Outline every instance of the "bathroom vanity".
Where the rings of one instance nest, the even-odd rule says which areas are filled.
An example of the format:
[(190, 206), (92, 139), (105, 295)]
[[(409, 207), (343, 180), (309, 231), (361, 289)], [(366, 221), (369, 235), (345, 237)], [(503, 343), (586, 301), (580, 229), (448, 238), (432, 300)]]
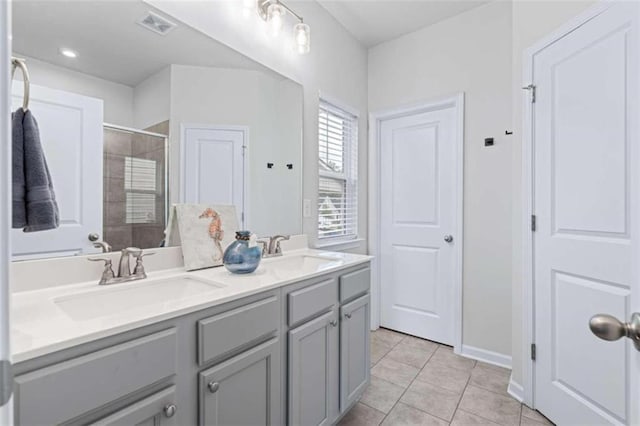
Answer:
[(71, 424), (226, 425), (231, 424), (258, 425), (262, 424), (325, 425), (335, 423), (359, 398), (369, 381), (370, 257), (299, 249), (279, 258), (264, 260), (255, 274), (234, 277), (222, 268), (186, 273), (180, 270), (153, 272), (147, 280), (110, 286), (82, 283), (14, 294), (15, 424), (19, 425)]
[[(235, 50), (141, 0), (121, 2), (15, 2), (12, 12), (12, 55), (23, 59), (30, 72), (29, 109), (36, 118), (59, 206), (61, 227), (42, 233), (26, 233), (17, 229), (12, 231), (11, 349), (15, 380), (14, 404), (16, 425), (241, 425), (280, 424), (328, 425), (336, 422), (356, 401), (369, 381), (369, 256), (308, 250), (306, 240), (293, 248), (295, 237), (314, 232), (322, 244), (357, 242), (357, 227), (342, 211), (343, 200), (355, 198), (357, 170), (347, 184), (303, 197), (303, 167), (320, 167), (303, 159), (303, 137), (311, 124), (302, 121), (320, 112), (304, 110), (304, 104), (316, 105), (300, 83)], [(174, 238), (169, 206), (178, 203), (236, 207), (237, 227), (225, 219), (218, 226), (211, 216), (195, 215), (194, 226), (212, 247), (237, 230), (249, 229), (258, 236), (292, 235), (291, 241), (283, 241), (284, 255), (264, 260), (252, 275), (232, 275), (222, 267), (186, 273), (181, 249), (194, 241)], [(323, 198), (337, 219), (314, 225), (302, 216), (306, 198), (311, 207)], [(122, 248), (141, 260), (144, 249), (147, 279), (142, 269), (127, 270), (127, 264), (111, 272)], [(78, 50), (80, 60), (58, 55), (62, 38)], [(23, 104), (23, 85), (15, 83), (11, 91), (14, 110)], [(332, 157), (333, 167), (352, 161), (346, 148)], [(86, 28), (96, 16), (108, 16), (98, 28)], [(87, 256), (99, 258), (107, 263), (87, 261)], [(281, 255), (275, 242), (270, 254)], [(198, 253), (209, 257), (208, 245)]]

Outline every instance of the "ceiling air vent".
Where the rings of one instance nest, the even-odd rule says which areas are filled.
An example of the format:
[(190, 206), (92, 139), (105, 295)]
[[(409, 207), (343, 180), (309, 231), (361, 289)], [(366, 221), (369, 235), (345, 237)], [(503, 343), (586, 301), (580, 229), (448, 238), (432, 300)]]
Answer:
[(139, 19), (137, 23), (147, 29), (161, 35), (165, 35), (175, 28), (176, 24), (152, 12), (148, 12), (148, 14)]

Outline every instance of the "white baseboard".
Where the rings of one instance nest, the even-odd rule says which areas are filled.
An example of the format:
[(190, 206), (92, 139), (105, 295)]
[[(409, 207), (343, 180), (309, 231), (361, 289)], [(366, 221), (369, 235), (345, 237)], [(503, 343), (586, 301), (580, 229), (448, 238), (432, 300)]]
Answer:
[(512, 357), (507, 355), (483, 349), (463, 344), (461, 350), (459, 354), (463, 356), (494, 365), (505, 368), (510, 369), (512, 368)]
[(511, 395), (513, 398), (522, 403), (524, 399), (524, 390), (523, 386), (513, 380), (513, 375), (511, 375), (507, 391), (509, 395)]

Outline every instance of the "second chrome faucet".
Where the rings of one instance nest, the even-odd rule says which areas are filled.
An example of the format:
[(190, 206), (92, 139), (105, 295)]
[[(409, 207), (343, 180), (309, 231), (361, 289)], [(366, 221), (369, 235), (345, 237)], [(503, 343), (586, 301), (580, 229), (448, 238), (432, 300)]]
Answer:
[(261, 243), (263, 245), (262, 256), (264, 258), (282, 256), (282, 249), (280, 245), (281, 241), (289, 240), (291, 238), (289, 236), (279, 235), (274, 236), (258, 240), (258, 243)]

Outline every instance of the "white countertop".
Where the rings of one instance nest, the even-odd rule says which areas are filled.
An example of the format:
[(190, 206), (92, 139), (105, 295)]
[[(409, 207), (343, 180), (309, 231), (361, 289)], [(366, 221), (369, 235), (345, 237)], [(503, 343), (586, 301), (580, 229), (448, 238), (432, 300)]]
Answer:
[[(12, 361), (16, 363), (57, 351), (197, 311), (330, 272), (368, 262), (372, 256), (305, 249), (287, 252), (283, 257), (264, 259), (255, 273), (244, 275), (232, 274), (222, 267), (190, 272), (186, 272), (182, 269), (173, 269), (149, 273), (148, 279), (103, 286), (97, 286), (98, 276), (94, 281), (16, 293), (12, 295), (11, 332)], [(60, 301), (85, 294), (93, 301), (139, 285), (138, 297), (145, 292), (144, 287), (153, 293), (153, 284), (187, 276), (195, 282), (218, 284), (214, 292), (138, 306), (113, 314), (87, 319), (74, 318), (60, 306)], [(295, 262), (284, 267), (284, 262), (279, 267), (278, 263), (301, 256), (328, 259), (322, 266), (307, 265), (299, 268), (292, 268)]]

